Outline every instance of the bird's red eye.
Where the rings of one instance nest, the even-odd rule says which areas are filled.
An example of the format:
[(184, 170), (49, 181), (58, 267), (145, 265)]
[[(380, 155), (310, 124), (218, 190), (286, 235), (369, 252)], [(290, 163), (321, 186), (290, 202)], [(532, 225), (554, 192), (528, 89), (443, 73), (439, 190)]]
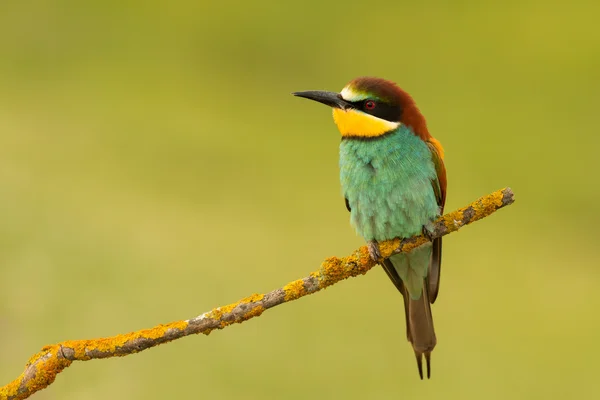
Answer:
[(373, 110), (375, 108), (376, 104), (374, 101), (370, 100), (367, 100), (364, 105), (365, 109), (369, 110)]

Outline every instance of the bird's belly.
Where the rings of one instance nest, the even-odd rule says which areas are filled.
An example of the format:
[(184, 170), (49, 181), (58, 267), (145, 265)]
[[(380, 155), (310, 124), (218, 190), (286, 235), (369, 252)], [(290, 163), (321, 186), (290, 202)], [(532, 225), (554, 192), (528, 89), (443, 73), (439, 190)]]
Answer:
[[(358, 157), (343, 160), (342, 185), (351, 210), (351, 221), (359, 234), (367, 241), (375, 240), (379, 242), (396, 237), (407, 238), (421, 233), (423, 227), (438, 215), (438, 204), (431, 181), (436, 179), (435, 168), (431, 159), (424, 156), (417, 159), (412, 152), (402, 157), (398, 154), (386, 155), (367, 153), (370, 158)], [(391, 257), (390, 262), (404, 283), (412, 299), (417, 300), (422, 295), (423, 279), (427, 276), (432, 250), (431, 244), (427, 244), (408, 254), (398, 254)]]
[(371, 184), (364, 185), (362, 190), (351, 193), (348, 199), (351, 209), (351, 222), (359, 234), (367, 240), (375, 240), (379, 241), (399, 237), (409, 237), (421, 233), (422, 227), (434, 219), (438, 213), (438, 208), (430, 181), (425, 182), (419, 178), (406, 182), (395, 182), (395, 186), (387, 187), (376, 180)]
[(396, 237), (408, 237), (421, 233), (422, 227), (437, 217), (439, 211), (432, 183), (436, 178), (435, 168), (426, 145), (422, 142), (416, 142), (409, 147), (405, 142), (399, 142), (392, 137), (388, 142), (382, 141), (374, 143), (364, 142), (355, 142), (343, 143), (341, 149), (340, 167), (342, 188), (351, 210), (351, 222), (357, 232), (366, 240), (384, 240)]

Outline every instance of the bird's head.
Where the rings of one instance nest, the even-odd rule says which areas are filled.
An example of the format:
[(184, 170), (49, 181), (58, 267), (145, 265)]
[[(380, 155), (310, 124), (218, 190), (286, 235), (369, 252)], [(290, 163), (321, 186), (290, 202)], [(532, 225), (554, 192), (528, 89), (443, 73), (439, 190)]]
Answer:
[(321, 91), (314, 91), (294, 92), (295, 96), (311, 99), (327, 105), (333, 108), (333, 118), (343, 138), (375, 138), (396, 130), (403, 124), (411, 128), (414, 133), (425, 140), (430, 137), (424, 118), (416, 106), (411, 96), (400, 88), (394, 83), (385, 79), (369, 77), (361, 77), (353, 80), (346, 85), (340, 93)]

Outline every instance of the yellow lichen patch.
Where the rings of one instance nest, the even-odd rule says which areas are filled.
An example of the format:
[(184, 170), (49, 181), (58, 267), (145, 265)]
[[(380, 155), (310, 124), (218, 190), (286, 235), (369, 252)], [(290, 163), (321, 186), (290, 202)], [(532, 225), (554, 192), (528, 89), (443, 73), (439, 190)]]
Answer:
[(252, 295), (242, 299), (240, 301), (221, 307), (216, 308), (209, 312), (206, 316), (207, 318), (216, 319), (220, 319), (226, 314), (232, 312), (235, 308), (241, 304), (245, 304), (254, 302), (258, 302), (264, 298), (264, 294), (252, 294)]
[(139, 338), (156, 339), (165, 336), (168, 331), (174, 329), (182, 331), (188, 326), (188, 321), (178, 321), (167, 324), (162, 324), (150, 329), (148, 329), (133, 333), (130, 338), (129, 338), (122, 343), (124, 343), (130, 340)]
[(90, 351), (98, 351), (104, 353), (113, 353), (118, 346), (122, 346), (132, 334), (123, 334), (112, 337), (86, 340), (65, 341), (59, 344), (63, 346), (63, 347), (72, 349), (74, 352), (73, 358), (77, 360), (88, 360), (92, 358), (88, 355)]
[(360, 248), (353, 254), (357, 254), (357, 260), (360, 264), (361, 269), (370, 269), (373, 265), (374, 261), (371, 258), (367, 246), (364, 246)]
[(503, 198), (504, 194), (502, 190), (495, 192), (492, 194), (481, 199), (481, 201), (474, 203), (474, 208), (477, 213), (482, 212), (486, 210), (494, 210), (502, 206), (503, 202)]
[(285, 298), (284, 296), (285, 301), (291, 301), (303, 296), (305, 294), (306, 290), (303, 283), (303, 280), (300, 279), (295, 281), (291, 282), (283, 287), (285, 294)]
[(143, 331), (139, 331), (141, 332), (137, 334), (132, 333), (117, 335), (117, 336), (88, 341), (86, 344), (85, 349), (86, 353), (89, 351), (96, 351), (104, 353), (114, 353), (119, 347), (123, 347), (127, 342), (136, 338)]
[(249, 310), (241, 316), (241, 318), (237, 320), (225, 323), (225, 326), (229, 325), (233, 323), (240, 323), (254, 317), (259, 316), (265, 311), (264, 307), (257, 305)]
[(177, 321), (166, 324), (161, 324), (153, 328), (143, 330), (114, 336), (113, 337), (88, 340), (65, 341), (59, 344), (64, 347), (72, 349), (74, 352), (73, 358), (77, 360), (86, 360), (90, 359), (89, 352), (98, 352), (111, 354), (115, 353), (116, 349), (124, 346), (129, 342), (140, 338), (151, 339), (157, 339), (165, 336), (169, 330), (175, 329), (182, 331), (187, 327), (188, 321)]
[(87, 360), (91, 358), (86, 355), (86, 351), (88, 344), (92, 343), (95, 341), (105, 340), (103, 339), (98, 339), (94, 340), (67, 340), (58, 344), (64, 347), (72, 349), (74, 353), (73, 358), (77, 360)]
[(427, 240), (424, 236), (420, 236), (415, 239), (407, 242), (402, 248), (402, 252), (405, 253), (409, 252), (422, 245), (428, 242), (428, 238)]
[[(257, 305), (249, 310), (241, 316), (241, 318), (229, 320), (227, 321), (221, 321), (219, 325), (220, 330), (221, 329), (225, 327), (235, 323), (240, 323), (245, 321), (249, 319), (260, 315), (265, 311), (264, 307)], [(206, 333), (207, 334), (211, 332)]]
[(349, 256), (345, 257), (342, 262), (343, 262), (344, 268), (346, 272), (350, 273), (358, 267), (359, 268), (363, 267), (364, 266), (363, 262), (364, 260), (362, 256), (361, 257), (362, 253), (359, 251), (360, 252), (355, 252)]
[(361, 274), (365, 274), (369, 270), (376, 264), (371, 260), (366, 247), (362, 247), (349, 256), (343, 258), (331, 257), (325, 260), (318, 271), (312, 273), (309, 275), (319, 281), (319, 289), (322, 289), (344, 279)]
[[(242, 320), (247, 320), (254, 317), (260, 316), (265, 310), (265, 308), (261, 306), (256, 306), (254, 307), (244, 315), (244, 319)], [(238, 321), (241, 322), (243, 321)]]
[(28, 360), (27, 365), (31, 365), (37, 361), (41, 358), (47, 356), (49, 352), (51, 353), (52, 351), (56, 349), (57, 345), (48, 345), (43, 347), (41, 351), (35, 354)]
[(463, 209), (460, 209), (444, 216), (442, 218), (445, 226), (449, 232), (452, 232), (458, 229), (458, 227), (455, 221), (462, 221), (463, 217)]
[(228, 321), (221, 321), (219, 325), (219, 328), (222, 329), (234, 323), (234, 321), (232, 320)]
[(400, 243), (400, 239), (396, 238), (395, 239), (389, 240), (379, 243), (379, 249), (381, 254), (384, 258), (388, 257), (393, 254), (394, 250), (395, 250), (399, 247)]
[(326, 287), (346, 277), (344, 267), (341, 259), (336, 257), (330, 257), (325, 260), (322, 264), (318, 276), (319, 283), (320, 288)]
[(257, 294), (255, 293), (239, 301), (239, 303), (246, 303), (257, 302), (263, 299), (264, 298), (264, 294)]
[(353, 275), (364, 274), (370, 270), (376, 263), (371, 258), (367, 247), (364, 246), (353, 252), (350, 256), (344, 258), (344, 263), (347, 264), (346, 270), (346, 274), (348, 274), (348, 277)]
[(24, 394), (19, 396), (18, 391), (22, 381), (24, 380), (24, 376), (22, 373), (19, 377), (12, 382), (0, 388), (0, 399), (6, 399), (10, 398), (15, 399), (23, 399), (29, 396)]
[(72, 361), (62, 358), (58, 358), (58, 345), (52, 353), (51, 357), (37, 365), (37, 370), (34, 378), (28, 381), (26, 385), (27, 389), (31, 394), (45, 388), (52, 383), (53, 383), (58, 373), (62, 372), (62, 370), (70, 365)]
[[(50, 346), (45, 346), (42, 351), (31, 357), (26, 368), (33, 368), (35, 372), (32, 377), (31, 371), (27, 371), (23, 373), (16, 379), (7, 385), (0, 388), (0, 399), (24, 399), (28, 397), (33, 393), (45, 388), (55, 380), (57, 374), (70, 365), (71, 361), (58, 356), (60, 348), (57, 344)], [(19, 389), (23, 386), (24, 381), (26, 391), (19, 393)]]
[(235, 303), (220, 307), (218, 307), (209, 312), (207, 315), (208, 318), (216, 319), (220, 319), (223, 315), (231, 312), (234, 308), (240, 304), (240, 302), (236, 302), (238, 303)]

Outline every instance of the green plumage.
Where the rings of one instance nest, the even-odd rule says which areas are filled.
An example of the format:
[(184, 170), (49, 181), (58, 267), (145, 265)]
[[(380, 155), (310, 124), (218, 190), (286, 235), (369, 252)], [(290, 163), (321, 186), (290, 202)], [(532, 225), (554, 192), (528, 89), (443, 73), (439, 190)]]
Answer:
[(406, 238), (419, 234), (443, 211), (446, 194), (446, 172), (443, 162), (443, 150), (439, 142), (429, 134), (425, 120), (411, 96), (391, 81), (370, 77), (360, 77), (353, 80), (339, 93), (323, 91), (302, 91), (293, 94), (333, 107), (334, 120), (342, 136), (340, 148), (340, 165), (341, 181), (347, 209), (351, 212), (351, 222), (359, 234), (367, 240), (370, 257), (379, 262), (394, 285), (403, 296), (407, 338), (414, 350), (420, 376), (423, 380), (423, 355), (426, 361), (428, 379), (431, 372), (431, 354), (437, 343), (431, 308), (439, 293), (442, 243), (440, 237), (406, 254), (398, 254), (382, 261), (377, 243), (397, 237)]
[[(340, 146), (340, 176), (343, 193), (351, 210), (351, 221), (358, 233), (367, 241), (381, 241), (398, 237), (409, 237), (422, 233), (422, 227), (438, 216), (439, 208), (432, 185), (437, 179), (436, 171), (429, 146), (408, 128), (402, 124), (398, 129), (383, 136), (371, 139), (360, 139), (344, 138)], [(395, 255), (390, 259), (413, 299), (420, 299), (423, 287), (423, 280), (427, 275), (432, 249), (430, 243), (421, 247), (408, 254)]]

